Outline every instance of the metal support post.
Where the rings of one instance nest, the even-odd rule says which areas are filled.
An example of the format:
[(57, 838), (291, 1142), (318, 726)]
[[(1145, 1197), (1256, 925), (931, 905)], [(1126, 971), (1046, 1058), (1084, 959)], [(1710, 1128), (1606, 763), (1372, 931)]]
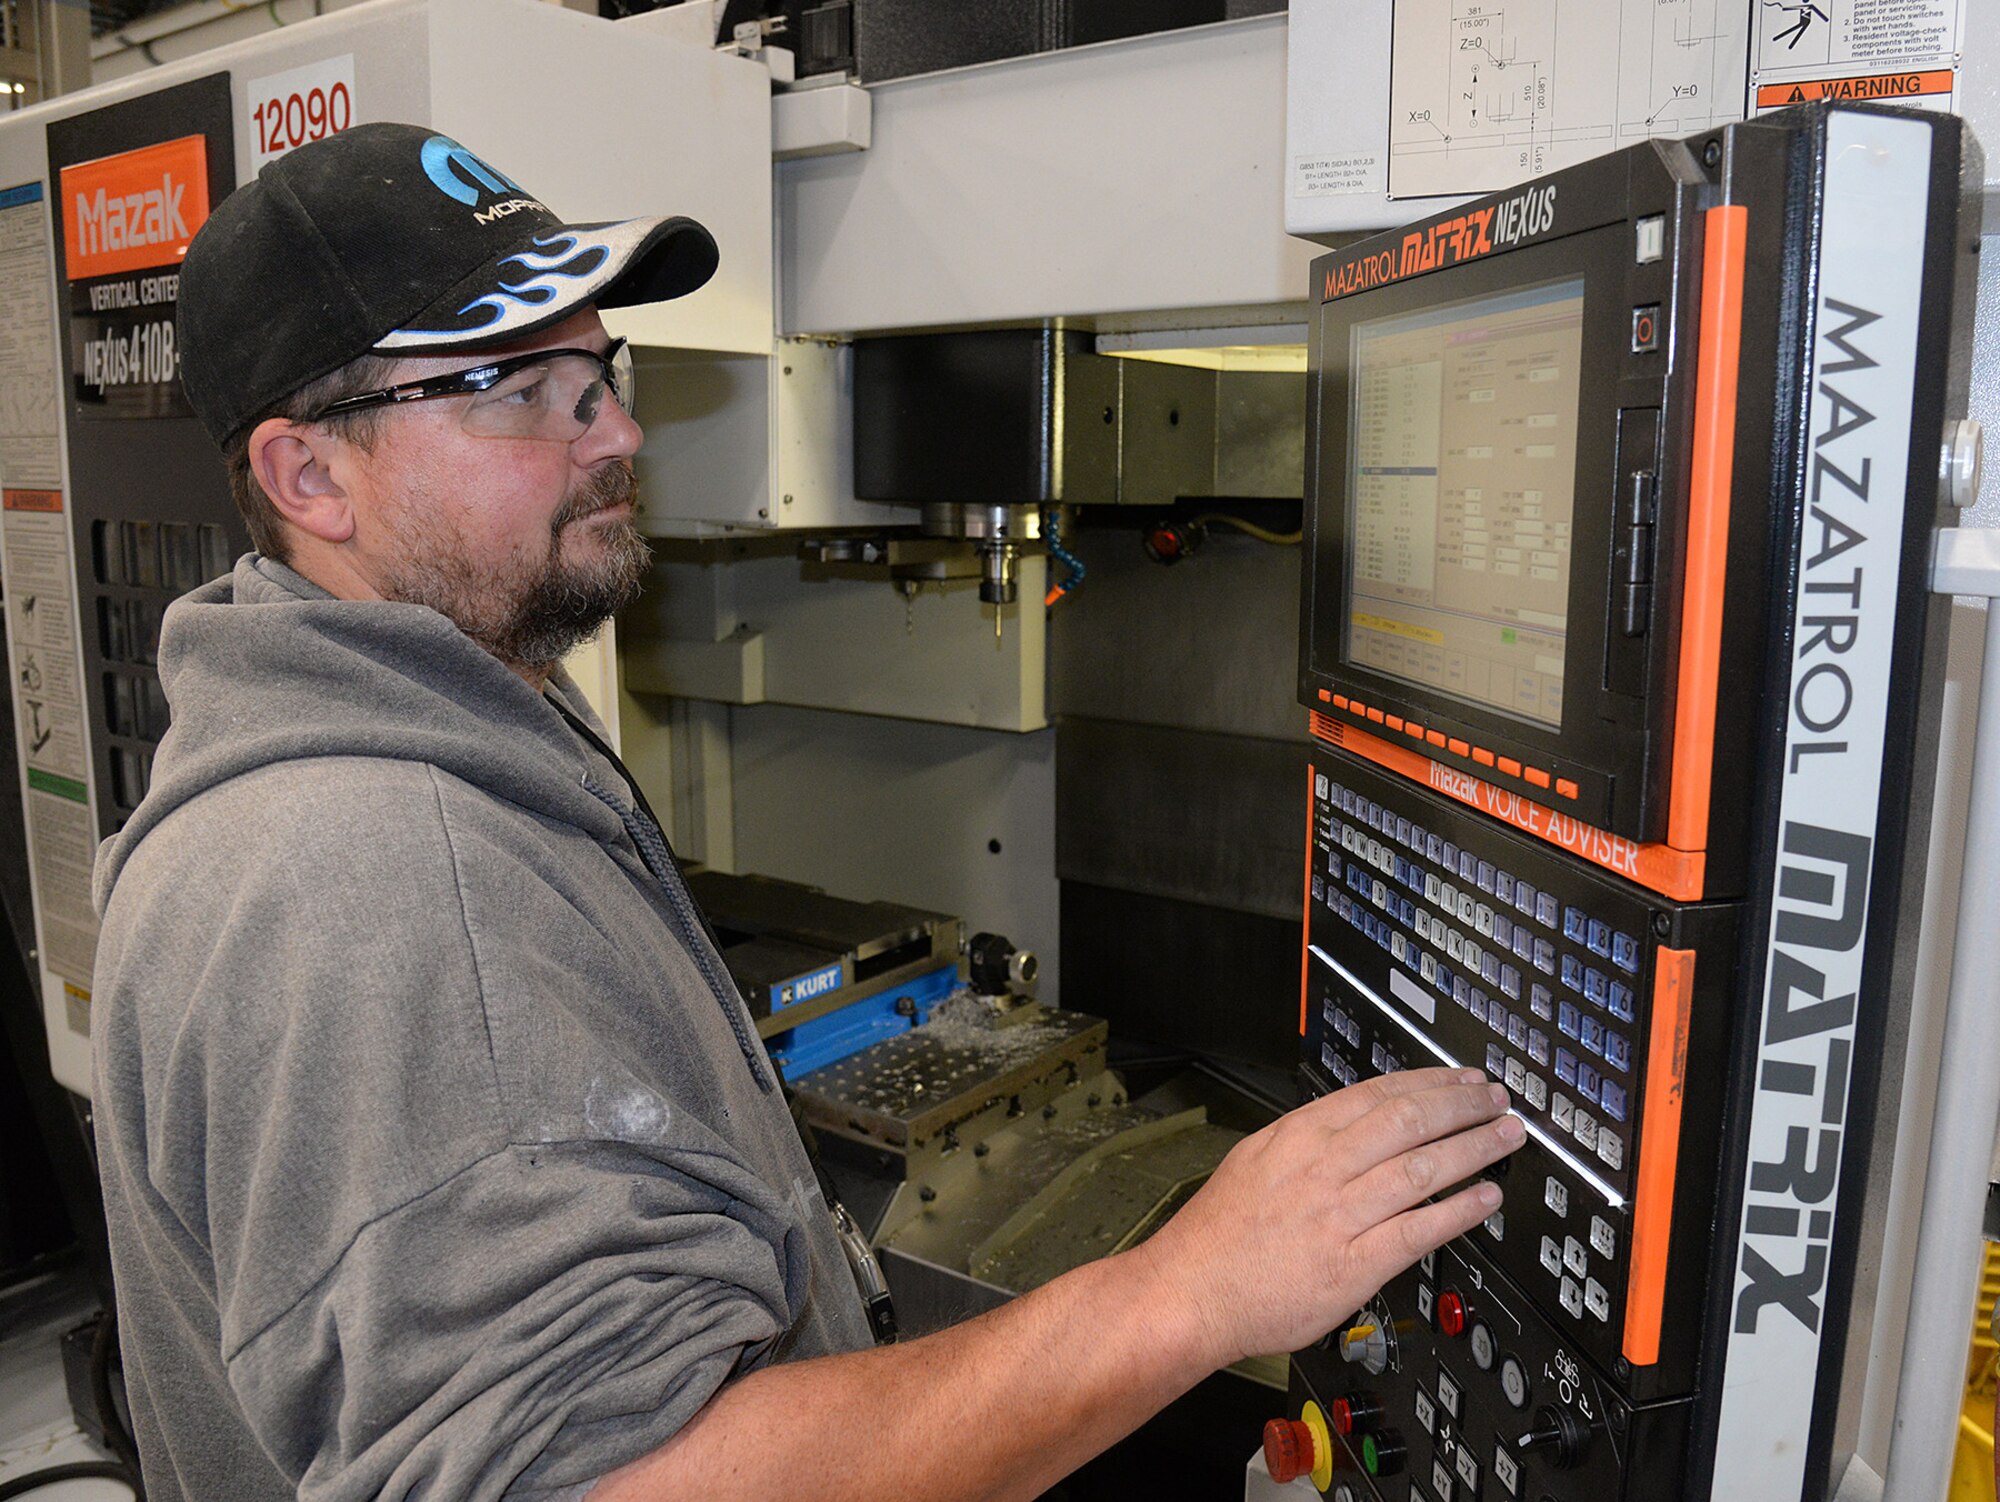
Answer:
[(2000, 928), (1991, 906), (2000, 887), (2000, 529), (1963, 528), (1939, 534), (1932, 587), (1944, 594), (1984, 596), (1989, 602), (1956, 938), (1927, 1174), (1919, 1225), (1912, 1293), (1885, 1487), (1888, 1502), (1939, 1502), (1946, 1494), (1955, 1451), (1968, 1336), (1976, 1301), (1983, 1215), (2000, 1111)]

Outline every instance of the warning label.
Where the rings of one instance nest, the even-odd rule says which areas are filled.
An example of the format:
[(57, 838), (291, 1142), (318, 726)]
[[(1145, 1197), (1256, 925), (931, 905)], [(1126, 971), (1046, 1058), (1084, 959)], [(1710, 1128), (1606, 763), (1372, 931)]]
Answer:
[(1909, 101), (1931, 96), (1950, 96), (1956, 76), (1951, 69), (1801, 80), (1758, 87), (1755, 103), (1760, 110), (1830, 100), (1867, 101)]

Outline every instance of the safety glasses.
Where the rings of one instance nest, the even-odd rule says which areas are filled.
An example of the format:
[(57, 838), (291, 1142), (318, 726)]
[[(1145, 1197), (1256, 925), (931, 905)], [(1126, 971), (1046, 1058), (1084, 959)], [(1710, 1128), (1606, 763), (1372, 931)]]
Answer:
[(463, 431), (474, 436), (571, 441), (584, 435), (595, 419), (606, 390), (628, 415), (632, 412), (635, 372), (630, 351), (624, 339), (617, 339), (605, 355), (574, 347), (537, 351), (456, 372), (351, 396), (330, 404), (305, 420), (312, 421), (378, 407), (446, 397), (471, 396), (460, 419)]

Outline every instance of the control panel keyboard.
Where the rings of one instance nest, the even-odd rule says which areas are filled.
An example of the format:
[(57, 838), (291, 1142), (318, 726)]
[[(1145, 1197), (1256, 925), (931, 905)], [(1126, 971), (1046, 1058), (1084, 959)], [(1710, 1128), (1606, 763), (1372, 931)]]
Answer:
[[(1640, 1392), (1673, 1391), (1692, 1375), (1663, 1369), (1658, 1350), (1666, 1296), (1663, 1239), (1670, 1236), (1690, 998), (1656, 1030), (1656, 1002), (1702, 915), (1557, 855), (1445, 798), (1332, 751), (1315, 757), (1303, 1031), (1308, 1076), (1330, 1089), (1401, 1069), (1443, 1065), (1481, 1068), (1508, 1087), (1529, 1138), (1499, 1170), (1507, 1201), (1476, 1234), (1482, 1252), (1563, 1335), (1607, 1373), (1625, 1373)], [(1667, 1167), (1642, 1174), (1649, 1085), (1675, 1108), (1658, 1123)], [(1634, 1268), (1634, 1235), (1653, 1237), (1656, 1253)]]

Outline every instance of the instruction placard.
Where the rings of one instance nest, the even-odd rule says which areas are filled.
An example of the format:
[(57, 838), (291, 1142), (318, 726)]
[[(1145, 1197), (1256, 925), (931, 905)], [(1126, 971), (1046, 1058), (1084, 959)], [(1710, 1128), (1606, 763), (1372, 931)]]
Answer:
[(1957, 109), (1958, 72), (1968, 0), (1762, 0), (1757, 14), (1747, 114), (1826, 100), (1885, 103), (1944, 111)]
[(1395, 0), (1391, 55), (1388, 191), (1393, 198), (1481, 193), (1524, 181), (1648, 138), (1683, 136), (1741, 117), (1751, 21), (1743, 0)]

